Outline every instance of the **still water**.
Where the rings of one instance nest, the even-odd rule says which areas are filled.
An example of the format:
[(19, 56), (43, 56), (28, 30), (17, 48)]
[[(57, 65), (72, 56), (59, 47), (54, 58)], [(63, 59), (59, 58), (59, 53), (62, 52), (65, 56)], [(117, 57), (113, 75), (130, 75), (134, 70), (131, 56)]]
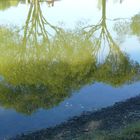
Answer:
[(120, 0), (63, 0), (51, 2), (32, 0), (5, 0), (0, 0), (0, 139), (16, 136), (18, 134), (31, 132), (56, 125), (68, 120), (74, 116), (77, 116), (86, 111), (95, 111), (104, 107), (110, 106), (117, 102), (136, 96), (140, 94), (140, 20), (140, 1)]

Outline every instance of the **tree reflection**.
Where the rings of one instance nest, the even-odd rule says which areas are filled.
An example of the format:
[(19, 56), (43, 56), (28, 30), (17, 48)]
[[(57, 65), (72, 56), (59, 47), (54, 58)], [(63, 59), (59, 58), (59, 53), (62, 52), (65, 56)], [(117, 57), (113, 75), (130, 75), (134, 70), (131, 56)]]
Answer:
[[(98, 64), (97, 67), (98, 67), (97, 74), (94, 76), (98, 75), (96, 80), (98, 81), (107, 83), (112, 85), (117, 86), (121, 85), (133, 77), (134, 72), (128, 56), (124, 53), (121, 51), (119, 46), (113, 39), (107, 27), (106, 18), (106, 0), (102, 0), (102, 17), (98, 24), (96, 25), (92, 25), (85, 27), (83, 32), (85, 36), (86, 40), (91, 40), (93, 43), (93, 57), (94, 55), (97, 59)], [(103, 61), (103, 57), (104, 55), (104, 59)]]
[(136, 14), (136, 15), (129, 19), (118, 19), (120, 20), (116, 22), (114, 28), (114, 29), (117, 33), (119, 37), (120, 35), (121, 40), (124, 41), (125, 36), (128, 35), (133, 35), (137, 36), (140, 41), (140, 23), (139, 25), (140, 21), (140, 14)]
[(131, 31), (132, 29), (132, 34), (136, 35), (136, 37), (137, 35), (140, 41), (140, 13), (138, 14), (133, 17), (132, 16), (132, 21), (130, 25)]
[(42, 13), (41, 6), (40, 7), (41, 2), (38, 0), (32, 0), (28, 3), (30, 3), (30, 6), (26, 22), (24, 29), (23, 27), (24, 31), (24, 36), (23, 40), (24, 44), (26, 47), (34, 44), (34, 46), (37, 46), (39, 42), (40, 43), (49, 44), (50, 40), (50, 38), (54, 35), (52, 34), (57, 34), (62, 31), (61, 30), (61, 29), (55, 26), (54, 26), (48, 22), (45, 18)]
[[(14, 108), (18, 111), (26, 114), (30, 114), (35, 111), (39, 108), (48, 108), (52, 107), (56, 105), (71, 95), (72, 91), (80, 89), (83, 86), (94, 82), (94, 77), (93, 76), (95, 69), (95, 60), (92, 55), (91, 42), (82, 40), (80, 36), (70, 32), (64, 32), (62, 36), (57, 35), (53, 40), (50, 45), (51, 50), (50, 48), (49, 52), (45, 47), (38, 46), (40, 47), (23, 49), (20, 41), (15, 42), (12, 37), (18, 38), (18, 34), (13, 35), (9, 38), (9, 42), (7, 45), (7, 41), (3, 41), (0, 53), (0, 72), (3, 76), (5, 80), (1, 83), (0, 94), (0, 102), (2, 106)], [(2, 29), (1, 34), (7, 37), (9, 31)]]
[(17, 6), (19, 2), (19, 0), (0, 0), (0, 10), (5, 10), (10, 7), (13, 6)]
[[(53, 7), (55, 2), (57, 1), (61, 1), (59, 0), (40, 0), (40, 2), (47, 2), (47, 3), (49, 7)], [(23, 0), (27, 3), (25, 4), (31, 3), (35, 0)]]
[[(102, 50), (103, 47), (108, 47), (109, 51), (107, 52), (109, 52), (107, 57), (105, 58), (109, 58), (110, 56), (114, 56), (116, 60), (115, 62), (117, 62), (116, 56), (119, 55), (118, 58), (122, 55), (122, 56), (124, 55), (121, 51), (117, 43), (116, 44), (112, 37), (107, 27), (106, 20), (106, 0), (102, 0), (102, 17), (98, 24), (96, 25), (91, 25), (84, 28), (84, 32), (86, 40), (92, 39), (93, 44), (94, 46), (93, 55), (98, 55), (99, 52), (100, 54), (100, 49)], [(97, 37), (94, 35), (98, 34), (98, 37)]]
[[(90, 26), (84, 28), (84, 35), (82, 30), (78, 32), (73, 31), (66, 31), (47, 22), (42, 13), (39, 1), (35, 0), (30, 4), (30, 8), (24, 29), (24, 35), (23, 37), (12, 29), (8, 29), (4, 27), (0, 27), (0, 36), (2, 36), (0, 43), (0, 75), (2, 75), (4, 80), (0, 82), (0, 104), (5, 107), (9, 108), (13, 108), (19, 112), (27, 114), (31, 114), (39, 108), (50, 108), (58, 104), (71, 95), (72, 91), (78, 90), (85, 85), (94, 83), (95, 82), (103, 82), (115, 86), (121, 86), (130, 82), (134, 82), (139, 70), (139, 64), (130, 60), (128, 56), (122, 52), (117, 44), (113, 39), (107, 27), (106, 18), (106, 1), (102, 0), (102, 17), (99, 24)], [(108, 48), (105, 55), (101, 56), (105, 59), (99, 62), (98, 54), (104, 52), (104, 48)], [(50, 33), (47, 30), (46, 25), (53, 29), (55, 31), (55, 35), (49, 38)], [(99, 34), (99, 38), (95, 36)], [(41, 35), (43, 39), (39, 39)]]

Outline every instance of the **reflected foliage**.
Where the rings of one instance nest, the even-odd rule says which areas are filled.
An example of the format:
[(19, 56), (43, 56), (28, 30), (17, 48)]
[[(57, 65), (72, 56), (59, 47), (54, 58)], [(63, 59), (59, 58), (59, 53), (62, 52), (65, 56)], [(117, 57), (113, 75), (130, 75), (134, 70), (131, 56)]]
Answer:
[(50, 43), (50, 39), (51, 39), (53, 35), (58, 34), (59, 34), (62, 29), (56, 26), (54, 26), (47, 21), (44, 17), (42, 13), (41, 6), (41, 2), (37, 0), (34, 0), (30, 1), (30, 6), (26, 22), (25, 26), (23, 27), (24, 33), (23, 42), (25, 47), (30, 47), (31, 45), (34, 46), (41, 45), (45, 44), (46, 45)]
[[(131, 60), (130, 60), (128, 56), (121, 51), (117, 43), (113, 39), (107, 27), (106, 18), (106, 1), (102, 0), (102, 18), (98, 24), (85, 27), (79, 31), (71, 30), (66, 30), (50, 24), (44, 17), (42, 13), (39, 1), (34, 0), (30, 5), (28, 16), (25, 25), (22, 30), (0, 26), (0, 74), (3, 78), (0, 83), (0, 105), (9, 108), (13, 108), (19, 112), (30, 114), (40, 108), (50, 108), (58, 104), (71, 95), (72, 91), (78, 90), (85, 85), (94, 83), (95, 82), (102, 82), (116, 87), (121, 86), (127, 83), (134, 82), (139, 70), (139, 65)], [(24, 35), (20, 35), (20, 31), (24, 31)]]
[(5, 10), (10, 7), (13, 6), (17, 6), (19, 2), (19, 0), (0, 0), (0, 10)]
[[(96, 75), (94, 76), (97, 76), (97, 81), (104, 82), (109, 84), (113, 86), (119, 86), (124, 84), (125, 82), (130, 80), (133, 76), (136, 71), (133, 68), (130, 61), (128, 56), (120, 50), (119, 46), (118, 45), (113, 39), (107, 27), (106, 18), (106, 1), (104, 0), (102, 0), (102, 17), (98, 24), (85, 27), (83, 33), (86, 39), (87, 40), (91, 40), (91, 43), (92, 41), (94, 47), (93, 51), (93, 55), (97, 58), (98, 65), (99, 67)], [(104, 55), (104, 59), (103, 61), (103, 57)], [(139, 67), (136, 63), (135, 65), (136, 65)], [(102, 62), (101, 64), (99, 63)]]
[(114, 32), (115, 30), (118, 36), (118, 39), (120, 43), (123, 43), (126, 38), (126, 35), (131, 34), (130, 21), (127, 19), (128, 20), (124, 19), (118, 19), (115, 24), (114, 27)]
[[(81, 40), (79, 36), (71, 33), (66, 33), (60, 36), (56, 36), (50, 46), (51, 49), (48, 50), (47, 48), (42, 46), (35, 48), (26, 48), (25, 50), (23, 46), (19, 47), (20, 44), (14, 42), (13, 41), (14, 45), (8, 44), (1, 48), (0, 55), (0, 59), (2, 63), (0, 63), (0, 72), (6, 80), (1, 83), (1, 92), (0, 96), (1, 96), (0, 100), (1, 104), (5, 106), (14, 108), (18, 111), (23, 112), (24, 109), (26, 113), (31, 113), (40, 107), (47, 108), (51, 107), (55, 105), (70, 95), (73, 90), (77, 90), (83, 86), (87, 84), (93, 83), (93, 74), (95, 70), (95, 60), (92, 55), (91, 47), (90, 42), (85, 42)], [(34, 109), (29, 109), (34, 106)], [(73, 41), (70, 40), (73, 39)]]
[(133, 17), (132, 18), (132, 22), (130, 26), (132, 31), (132, 35), (133, 34), (139, 37), (140, 39), (140, 14), (138, 14)]
[(130, 19), (118, 19), (116, 23), (115, 24), (114, 29), (117, 33), (120, 38), (119, 39), (122, 43), (125, 39), (126, 35), (133, 35), (137, 36), (140, 41), (140, 14), (136, 14), (135, 16)]

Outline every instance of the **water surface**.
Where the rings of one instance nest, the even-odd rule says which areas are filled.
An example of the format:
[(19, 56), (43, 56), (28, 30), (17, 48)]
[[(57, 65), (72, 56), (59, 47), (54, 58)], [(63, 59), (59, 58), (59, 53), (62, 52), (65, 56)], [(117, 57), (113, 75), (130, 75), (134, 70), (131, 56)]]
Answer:
[(140, 23), (140, 11), (139, 9), (140, 1), (121, 0), (76, 0), (68, 0), (54, 1), (54, 3), (48, 3), (45, 1), (40, 2), (37, 0), (30, 1), (6, 0), (8, 1), (0, 0), (0, 127), (0, 139), (15, 136), (18, 134), (30, 132), (56, 125), (68, 120), (68, 119), (79, 115), (85, 111), (95, 111), (101, 108), (113, 105), (115, 103), (139, 95), (140, 85), (139, 75), (140, 67)]

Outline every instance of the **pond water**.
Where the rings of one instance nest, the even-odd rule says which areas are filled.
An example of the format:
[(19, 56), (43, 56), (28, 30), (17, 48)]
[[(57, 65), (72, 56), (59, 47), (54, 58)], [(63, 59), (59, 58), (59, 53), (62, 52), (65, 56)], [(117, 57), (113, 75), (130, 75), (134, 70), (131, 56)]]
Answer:
[(0, 0), (0, 139), (12, 137), (22, 133), (26, 133), (54, 126), (63, 122), (86, 111), (95, 111), (104, 107), (110, 106), (117, 102), (122, 101), (140, 94), (140, 34), (140, 1), (122, 0), (60, 0), (52, 1), (24, 0)]

